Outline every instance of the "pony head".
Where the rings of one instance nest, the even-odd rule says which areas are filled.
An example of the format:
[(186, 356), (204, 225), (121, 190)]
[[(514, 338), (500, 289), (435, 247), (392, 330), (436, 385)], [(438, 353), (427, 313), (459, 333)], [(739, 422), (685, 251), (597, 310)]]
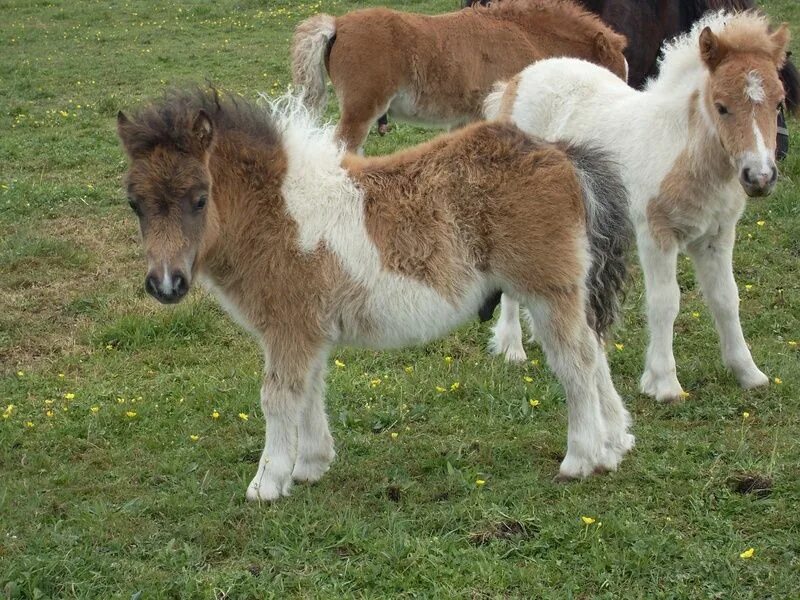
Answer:
[(790, 36), (787, 25), (783, 24), (775, 32), (770, 32), (765, 18), (753, 13), (742, 13), (731, 18), (720, 32), (716, 34), (709, 26), (702, 29), (699, 38), (700, 56), (709, 73), (704, 93), (704, 110), (713, 123), (722, 145), (737, 167), (740, 184), (750, 197), (770, 195), (777, 180), (775, 154), (778, 114), (785, 100), (784, 90), (777, 72), (784, 64)]
[(120, 111), (117, 120), (117, 132), (129, 159), (129, 168), (124, 182), (130, 206), (138, 218), (147, 262), (146, 291), (160, 302), (167, 304), (179, 302), (190, 289), (207, 223), (212, 191), (212, 183), (208, 165), (209, 155), (214, 139), (214, 123), (206, 110), (175, 107), (148, 107), (133, 121)]

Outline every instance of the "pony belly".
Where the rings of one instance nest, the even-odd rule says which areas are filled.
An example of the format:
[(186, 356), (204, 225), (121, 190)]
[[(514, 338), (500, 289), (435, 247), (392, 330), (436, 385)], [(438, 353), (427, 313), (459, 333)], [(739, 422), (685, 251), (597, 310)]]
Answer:
[(388, 110), (389, 115), (398, 120), (424, 126), (430, 126), (446, 128), (451, 128), (460, 126), (470, 121), (469, 116), (458, 112), (451, 106), (445, 106), (438, 109), (430, 103), (421, 102), (411, 91), (401, 90), (391, 100)]
[(371, 290), (371, 297), (366, 301), (369, 329), (346, 328), (340, 332), (339, 340), (342, 344), (377, 349), (399, 348), (423, 344), (443, 337), (460, 325), (477, 316), (480, 307), (497, 287), (485, 279), (472, 282), (458, 300), (449, 300), (430, 287), (405, 277), (387, 273)]

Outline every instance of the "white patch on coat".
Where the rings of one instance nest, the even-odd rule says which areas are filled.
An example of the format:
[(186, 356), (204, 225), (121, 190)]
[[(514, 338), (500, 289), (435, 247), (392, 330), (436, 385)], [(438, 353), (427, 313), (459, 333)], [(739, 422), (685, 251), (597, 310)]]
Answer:
[(766, 96), (764, 88), (764, 84), (762, 76), (756, 71), (750, 71), (746, 77), (745, 88), (744, 92), (746, 97), (756, 104), (761, 104), (766, 100)]

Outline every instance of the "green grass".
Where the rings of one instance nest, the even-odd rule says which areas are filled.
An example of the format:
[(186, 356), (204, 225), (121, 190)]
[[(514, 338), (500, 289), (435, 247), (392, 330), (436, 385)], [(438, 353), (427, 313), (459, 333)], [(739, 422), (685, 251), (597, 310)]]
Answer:
[[(319, 10), (340, 13), (366, 3), (238, 0), (174, 5), (141, 0), (68, 3), (24, 0), (0, 0), (0, 410), (14, 403), (8, 418), (0, 418), (0, 597), (148, 598), (381, 597), (726, 598), (796, 597), (800, 565), (800, 445), (800, 350), (800, 300), (798, 296), (800, 123), (792, 121), (794, 154), (783, 164), (783, 179), (772, 198), (751, 202), (739, 228), (735, 267), (742, 290), (742, 322), (758, 365), (782, 384), (744, 393), (720, 364), (716, 336), (687, 262), (679, 265), (683, 302), (675, 333), (679, 375), (690, 396), (681, 406), (661, 406), (637, 393), (645, 343), (641, 276), (634, 277), (624, 322), (616, 332), (610, 358), (614, 379), (634, 417), (638, 446), (615, 474), (566, 486), (551, 482), (566, 446), (566, 417), (562, 391), (544, 365), (510, 366), (484, 355), (489, 329), (475, 323), (428, 347), (395, 352), (340, 351), (343, 368), (330, 367), (328, 407), (339, 456), (319, 485), (297, 487), (291, 497), (273, 506), (247, 504), (243, 495), (264, 441), (258, 405), (261, 359), (257, 346), (199, 291), (176, 309), (157, 306), (142, 294), (144, 268), (134, 223), (119, 186), (125, 164), (114, 131), (114, 114), (173, 84), (207, 79), (252, 97), (259, 91), (278, 92), (288, 83), (288, 43), (294, 23)], [(366, 151), (381, 154), (429, 138), (432, 132), (400, 125), (386, 138), (370, 137)], [(740, 494), (731, 481), (745, 472), (772, 478), (770, 495)], [(800, 4), (792, 0), (764, 1), (767, 12), (800, 28)], [(454, 0), (402, 2), (406, 9), (438, 13), (456, 6)], [(751, 546), (756, 556), (746, 561), (738, 555)], [(530, 358), (544, 362), (538, 349), (530, 348)]]

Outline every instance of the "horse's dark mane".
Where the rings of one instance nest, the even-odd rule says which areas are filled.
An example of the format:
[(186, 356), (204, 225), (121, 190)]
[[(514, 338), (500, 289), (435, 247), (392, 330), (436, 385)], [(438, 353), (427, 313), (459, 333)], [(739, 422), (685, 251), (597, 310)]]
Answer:
[(279, 142), (280, 136), (266, 111), (241, 96), (221, 91), (212, 86), (168, 90), (162, 98), (153, 101), (133, 114), (126, 128), (126, 145), (132, 153), (145, 153), (158, 146), (170, 147), (188, 153), (193, 145), (192, 128), (198, 113), (202, 110), (210, 117), (217, 134), (232, 131), (242, 132), (264, 144), (271, 146)]
[(586, 9), (580, 4), (572, 0), (493, 0), (489, 2), (473, 2), (469, 5), (475, 10), (483, 13), (501, 18), (528, 14), (535, 10), (553, 12), (557, 14), (563, 14), (581, 24), (588, 30), (593, 31), (599, 29), (606, 30), (606, 25), (598, 16)]

